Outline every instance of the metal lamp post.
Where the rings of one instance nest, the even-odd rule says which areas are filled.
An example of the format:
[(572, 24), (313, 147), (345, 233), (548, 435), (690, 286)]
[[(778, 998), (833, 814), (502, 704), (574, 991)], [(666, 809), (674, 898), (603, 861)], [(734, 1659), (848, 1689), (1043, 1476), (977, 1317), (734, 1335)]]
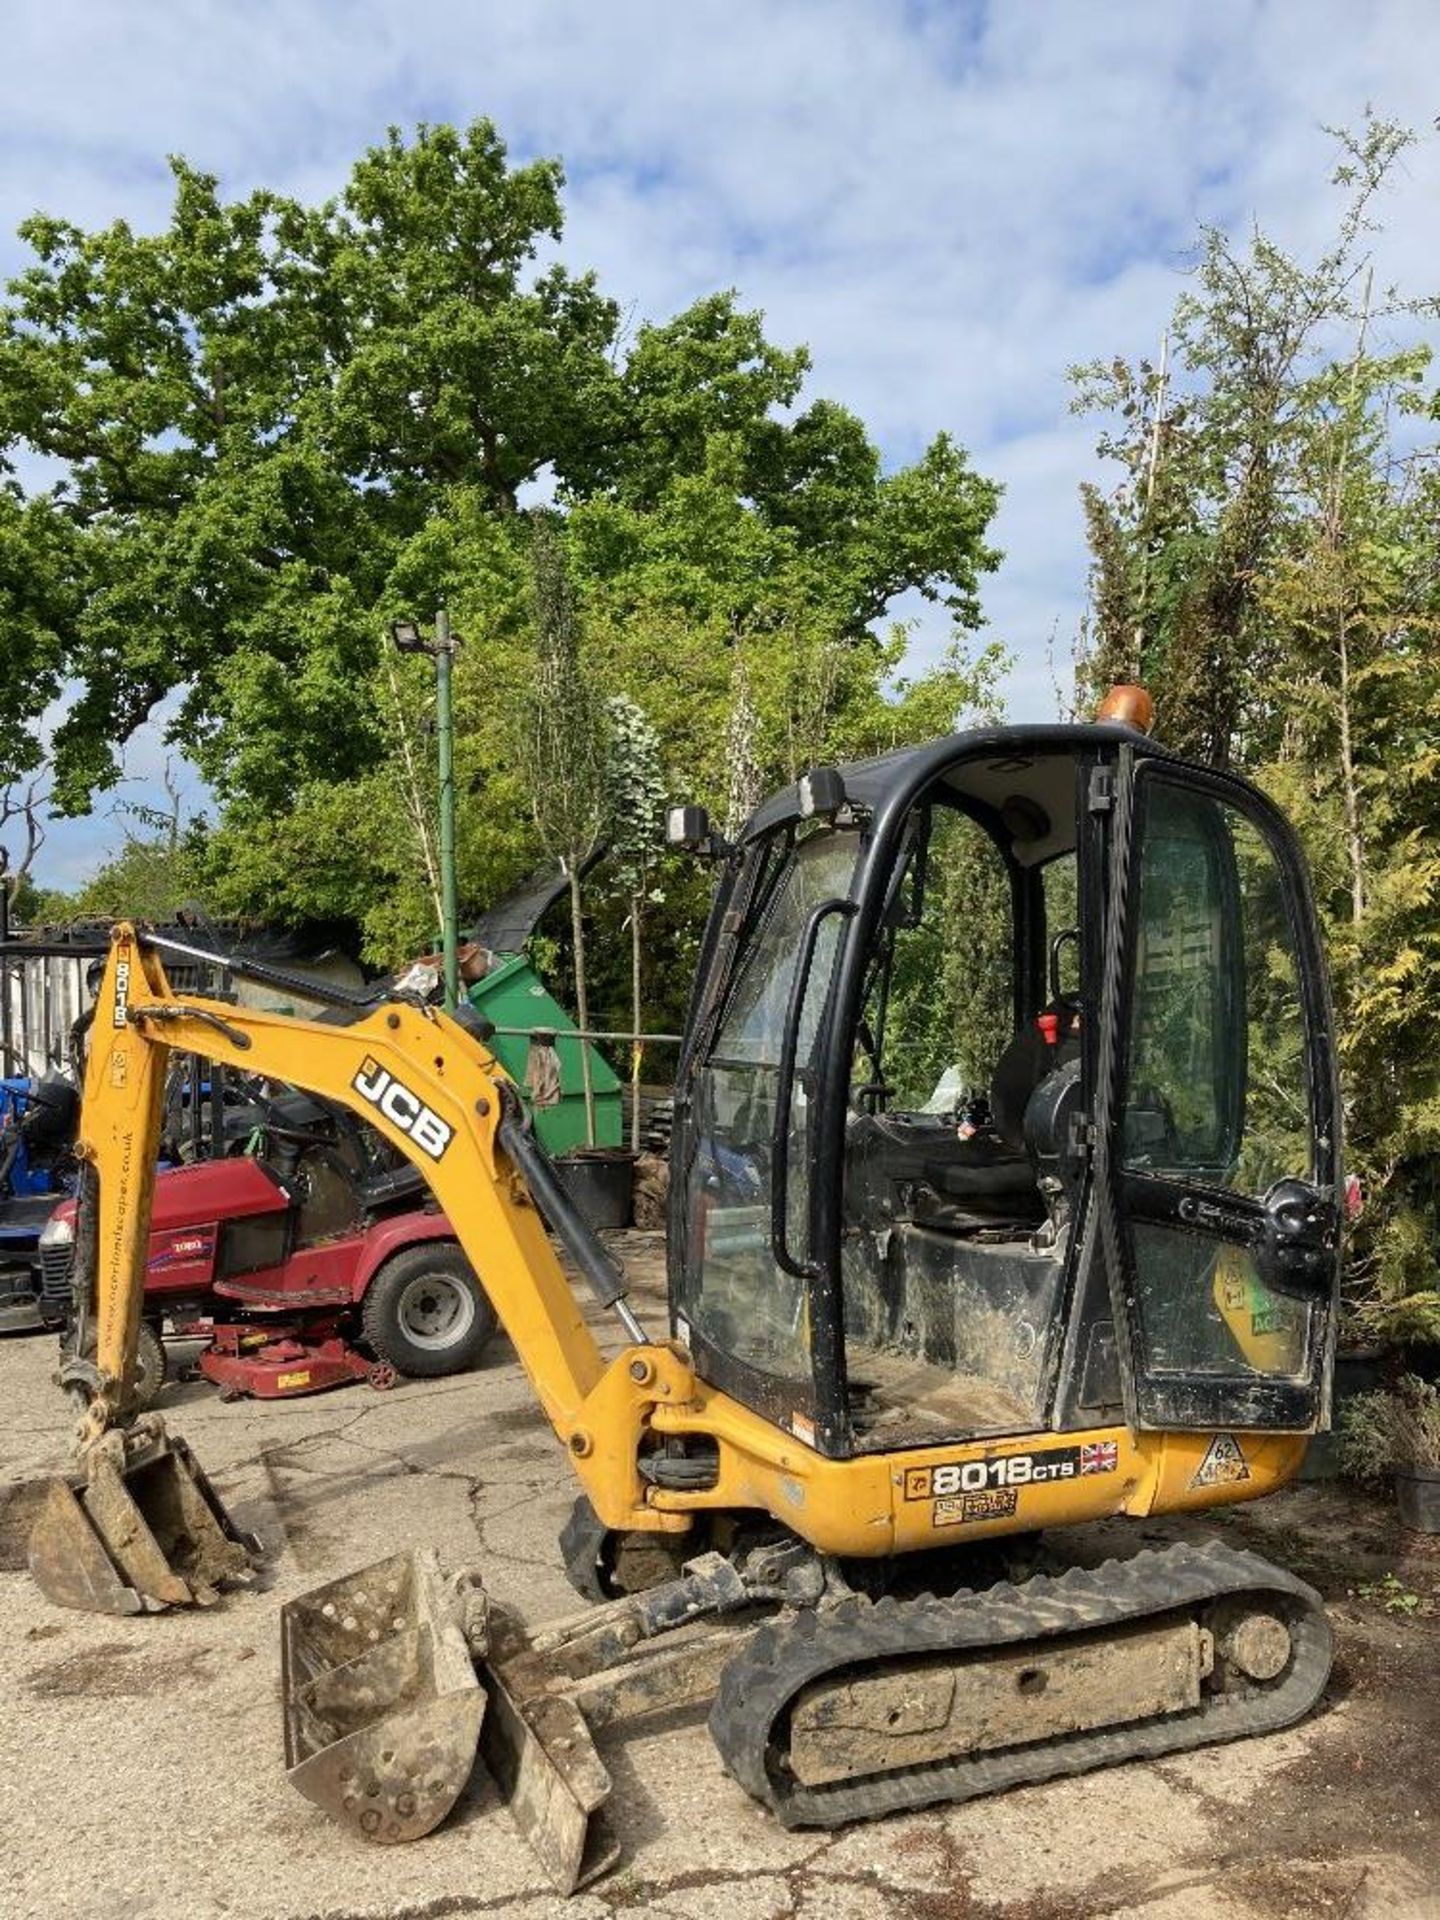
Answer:
[(451, 634), (447, 610), (442, 607), (436, 613), (434, 642), (427, 642), (415, 621), (393, 621), (390, 635), (401, 652), (428, 654), (435, 662), (439, 800), (439, 847), (445, 1006), (452, 1011), (459, 1003), (458, 919), (455, 850), (455, 809), (452, 668), (459, 639)]

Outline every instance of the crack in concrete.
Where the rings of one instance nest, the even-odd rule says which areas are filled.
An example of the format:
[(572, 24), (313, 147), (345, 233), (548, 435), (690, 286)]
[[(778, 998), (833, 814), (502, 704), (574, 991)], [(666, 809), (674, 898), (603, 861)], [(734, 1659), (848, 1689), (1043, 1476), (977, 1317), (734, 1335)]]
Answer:
[(524, 1492), (505, 1506), (483, 1514), (477, 1510), (482, 1488), (472, 1489), (470, 1518), (483, 1554), (507, 1564), (549, 1572), (554, 1572), (557, 1554), (528, 1554), (516, 1549), (496, 1545), (488, 1536), (487, 1528), (511, 1514), (531, 1505), (536, 1495), (549, 1487), (551, 1479), (547, 1476), (542, 1479), (526, 1482)]
[[(738, 1871), (733, 1866), (693, 1868), (659, 1879), (643, 1879), (632, 1869), (621, 1874), (613, 1883), (602, 1882), (586, 1890), (613, 1914), (622, 1914), (640, 1905), (654, 1910), (659, 1902), (713, 1887), (732, 1887), (772, 1879), (785, 1889), (790, 1914), (798, 1914), (810, 1892), (823, 1893), (827, 1887), (854, 1886), (883, 1891), (883, 1883), (872, 1873), (819, 1871), (819, 1864), (845, 1836), (839, 1831), (829, 1833), (798, 1859), (786, 1865), (760, 1866)], [(675, 1910), (677, 1920), (689, 1920), (689, 1909), (683, 1906)]]
[(536, 1891), (477, 1899), (468, 1895), (441, 1896), (427, 1902), (374, 1909), (331, 1908), (315, 1910), (297, 1920), (449, 1920), (450, 1916), (477, 1915), (500, 1912), (513, 1912), (555, 1900), (559, 1897), (551, 1890)]
[(1370, 1876), (1370, 1870), (1368, 1864), (1362, 1867), (1354, 1885), (1347, 1896), (1338, 1916), (1338, 1920), (1347, 1920)]
[[(468, 1517), (481, 1554), (500, 1563), (543, 1570), (553, 1570), (554, 1556), (531, 1555), (495, 1544), (487, 1535), (487, 1526), (532, 1503), (537, 1495), (549, 1489), (553, 1475), (549, 1473), (517, 1482), (513, 1474), (507, 1475), (508, 1484), (522, 1488), (515, 1499), (492, 1512), (481, 1512), (481, 1503), (489, 1490), (483, 1474), (414, 1461), (395, 1448), (366, 1442), (354, 1431), (367, 1419), (386, 1410), (378, 1405), (364, 1408), (342, 1424), (274, 1446), (261, 1446), (258, 1459), (275, 1486), (274, 1470), (303, 1474), (318, 1480), (340, 1481), (347, 1477), (344, 1470), (311, 1465), (297, 1456), (319, 1443), (332, 1443), (355, 1449), (368, 1458), (391, 1465), (399, 1475), (429, 1478), (455, 1484), (464, 1490)], [(283, 1517), (286, 1498), (284, 1489), (277, 1486), (275, 1499)]]

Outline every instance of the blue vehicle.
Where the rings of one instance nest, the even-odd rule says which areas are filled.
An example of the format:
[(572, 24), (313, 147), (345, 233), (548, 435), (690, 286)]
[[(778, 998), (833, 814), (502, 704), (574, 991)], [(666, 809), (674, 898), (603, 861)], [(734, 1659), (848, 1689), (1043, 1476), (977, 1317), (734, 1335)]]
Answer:
[(22, 1077), (0, 1079), (0, 1331), (33, 1330), (58, 1323), (64, 1302), (47, 1309), (42, 1292), (39, 1255), (39, 1237), (57, 1201), (73, 1191), (75, 1167), (73, 1151), (79, 1103), (76, 1088), (62, 1075), (48, 1075), (41, 1079)]

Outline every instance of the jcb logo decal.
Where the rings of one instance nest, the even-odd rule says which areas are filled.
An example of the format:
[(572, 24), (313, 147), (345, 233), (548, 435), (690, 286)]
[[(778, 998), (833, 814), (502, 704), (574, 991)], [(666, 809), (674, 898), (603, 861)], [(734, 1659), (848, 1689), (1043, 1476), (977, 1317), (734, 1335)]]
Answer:
[(453, 1129), (413, 1092), (397, 1080), (372, 1057), (367, 1057), (351, 1083), (353, 1088), (432, 1160), (440, 1161), (453, 1138)]

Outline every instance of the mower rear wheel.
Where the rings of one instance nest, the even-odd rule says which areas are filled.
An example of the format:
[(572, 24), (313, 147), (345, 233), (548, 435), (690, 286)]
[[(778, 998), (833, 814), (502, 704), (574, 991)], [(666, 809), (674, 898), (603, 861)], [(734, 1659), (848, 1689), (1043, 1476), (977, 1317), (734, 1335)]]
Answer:
[[(134, 1410), (140, 1413), (149, 1412), (157, 1404), (167, 1380), (167, 1355), (159, 1330), (151, 1323), (142, 1319), (138, 1329), (133, 1381)], [(62, 1361), (74, 1353), (73, 1328), (61, 1335), (60, 1349)], [(93, 1325), (84, 1346), (84, 1357), (93, 1363), (96, 1351)]]
[(362, 1308), (362, 1329), (369, 1348), (403, 1374), (415, 1377), (442, 1377), (474, 1367), (499, 1322), (494, 1310), (463, 1251), (453, 1242), (435, 1241), (408, 1248), (385, 1263), (369, 1283)]
[(166, 1382), (167, 1362), (163, 1340), (150, 1322), (142, 1321), (139, 1328), (134, 1381), (136, 1411), (148, 1412), (156, 1405)]

